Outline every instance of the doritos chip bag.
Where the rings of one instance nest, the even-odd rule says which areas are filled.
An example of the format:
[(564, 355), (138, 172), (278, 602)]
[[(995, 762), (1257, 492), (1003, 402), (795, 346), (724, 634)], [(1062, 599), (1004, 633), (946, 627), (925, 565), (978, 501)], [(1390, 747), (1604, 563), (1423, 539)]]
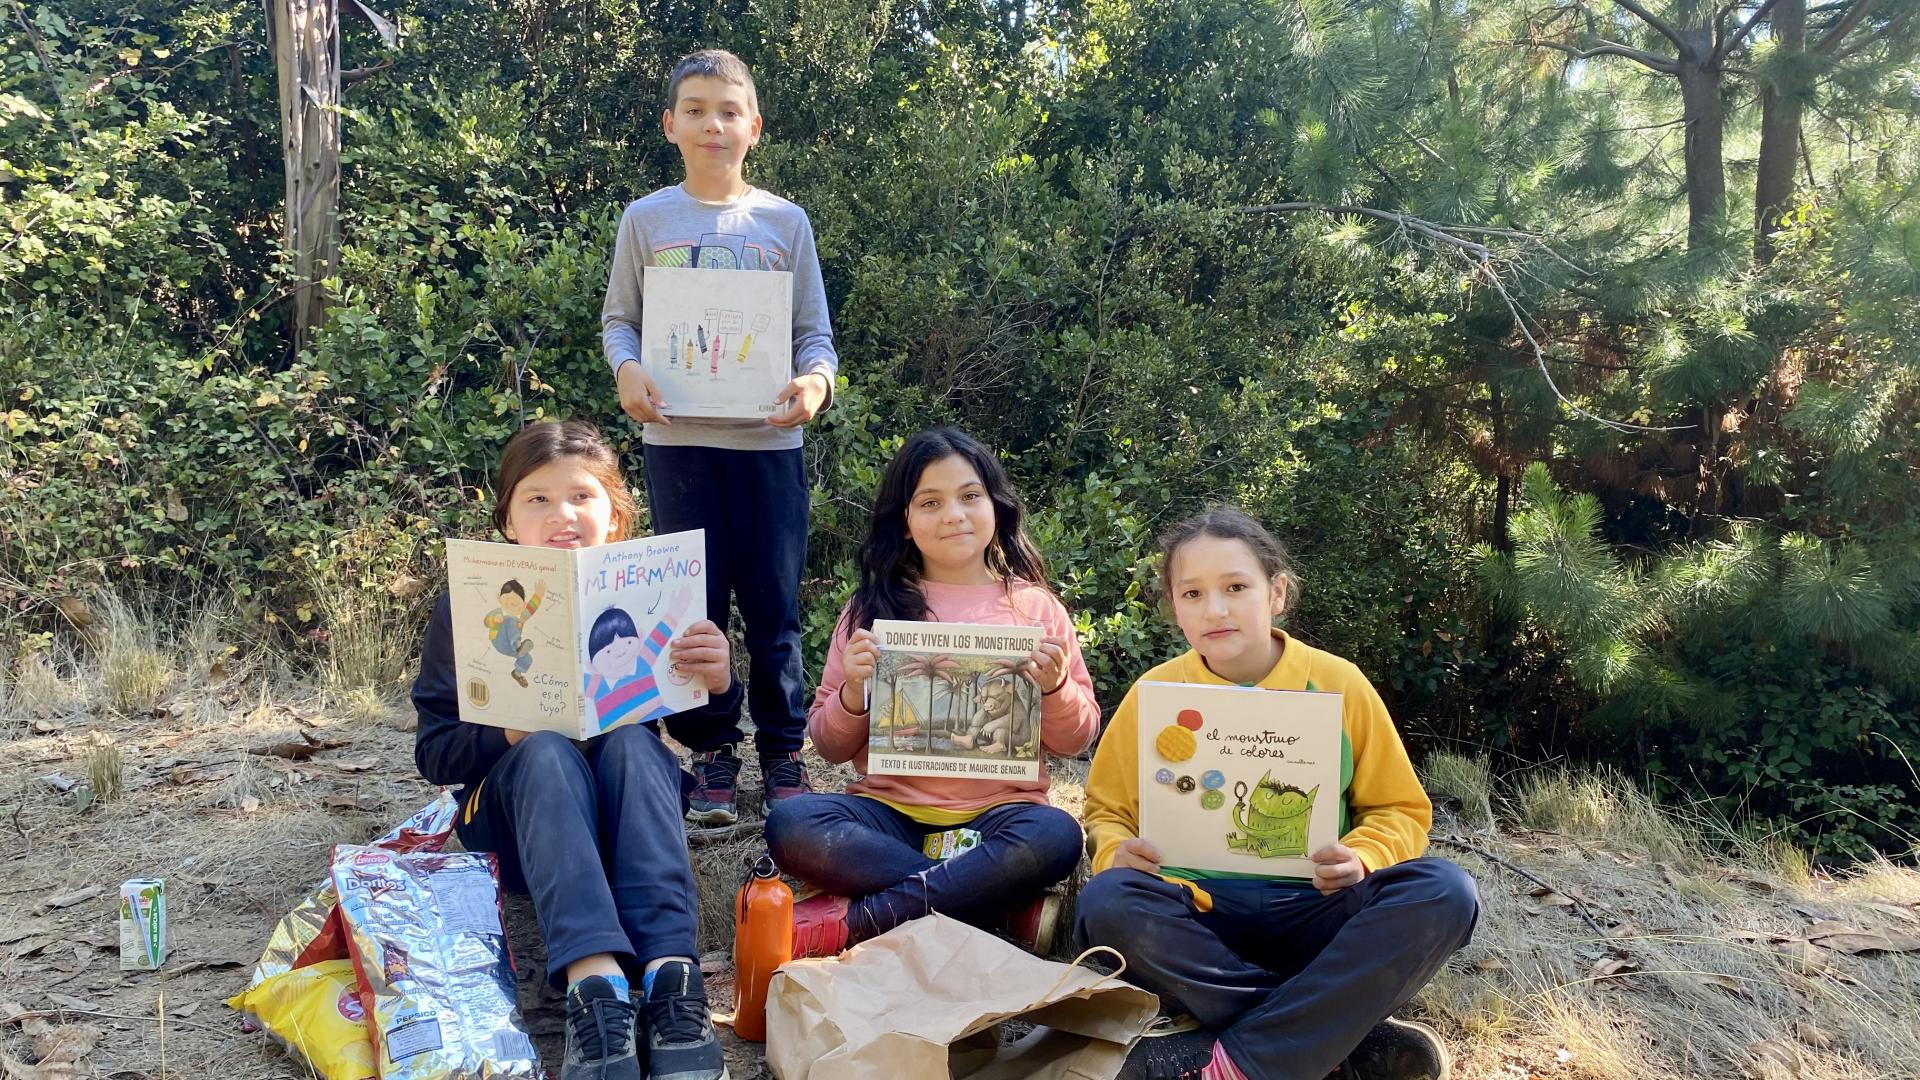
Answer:
[(517, 978), (505, 937), (496, 864), (490, 853), (398, 853), (378, 847), (339, 845), (333, 852), (333, 883), (381, 1080), (481, 1080), (541, 1076), (537, 1053), (521, 1025), (517, 1004)]
[(251, 1017), (282, 1042), (303, 1054), (321, 1080), (371, 1080), (378, 1075), (351, 960), (336, 960), (319, 963), (273, 976), (228, 1000), (228, 1006)]
[[(286, 972), (314, 958), (304, 955), (320, 934), (338, 900), (330, 876), (313, 888), (276, 926), (249, 982), (249, 986), (257, 986), (269, 978)], [(373, 841), (373, 845), (400, 852), (441, 850), (452, 831), (459, 805), (443, 790), (436, 799), (381, 837)]]

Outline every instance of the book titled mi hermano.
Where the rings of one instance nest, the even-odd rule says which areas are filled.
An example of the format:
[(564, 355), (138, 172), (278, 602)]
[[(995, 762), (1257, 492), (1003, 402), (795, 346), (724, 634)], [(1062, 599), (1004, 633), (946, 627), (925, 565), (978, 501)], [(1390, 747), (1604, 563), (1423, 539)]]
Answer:
[(872, 625), (881, 649), (875, 675), (869, 683), (868, 773), (880, 774), (1038, 780), (1040, 764), (1040, 691), (1025, 673), (1044, 633), (1040, 627), (878, 620)]
[(705, 618), (706, 568), (702, 529), (570, 550), (464, 540), (447, 540), (449, 591), (461, 720), (522, 731), (555, 730), (575, 739), (587, 739), (623, 724), (650, 721), (706, 702), (707, 690), (700, 680), (673, 667), (668, 646), (692, 624)]
[(1342, 694), (1143, 681), (1138, 697), (1139, 834), (1158, 848), (1164, 870), (1174, 876), (1312, 877), (1311, 853), (1340, 839), (1343, 698)]

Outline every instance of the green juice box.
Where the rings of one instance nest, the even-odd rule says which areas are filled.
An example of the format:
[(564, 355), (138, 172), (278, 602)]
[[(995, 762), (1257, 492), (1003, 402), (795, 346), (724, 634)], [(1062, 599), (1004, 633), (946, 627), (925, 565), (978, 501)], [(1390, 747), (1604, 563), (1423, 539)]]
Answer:
[(136, 878), (124, 882), (120, 888), (120, 969), (125, 970), (156, 970), (164, 963), (167, 951), (165, 885), (160, 878)]

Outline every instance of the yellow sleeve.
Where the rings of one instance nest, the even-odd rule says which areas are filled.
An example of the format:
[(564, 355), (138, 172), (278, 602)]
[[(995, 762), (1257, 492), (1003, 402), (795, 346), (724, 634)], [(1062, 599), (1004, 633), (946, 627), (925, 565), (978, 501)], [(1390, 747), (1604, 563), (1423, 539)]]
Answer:
[(1110, 720), (1094, 755), (1087, 784), (1084, 821), (1092, 854), (1092, 873), (1100, 873), (1112, 865), (1115, 852), (1121, 841), (1138, 836), (1138, 786), (1137, 685), (1130, 689)]
[(1347, 795), (1351, 827), (1341, 842), (1356, 852), (1370, 873), (1421, 856), (1427, 848), (1433, 809), (1382, 700), (1369, 683), (1355, 671), (1357, 684), (1345, 690), (1346, 726), (1353, 756), (1353, 775)]

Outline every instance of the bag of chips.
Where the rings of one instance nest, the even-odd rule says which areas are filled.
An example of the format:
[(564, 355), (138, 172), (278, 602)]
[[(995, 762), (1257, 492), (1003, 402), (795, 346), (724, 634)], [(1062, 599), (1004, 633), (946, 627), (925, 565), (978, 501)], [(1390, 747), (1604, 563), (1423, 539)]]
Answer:
[(226, 1003), (272, 1033), (281, 1042), (301, 1053), (321, 1080), (374, 1080), (378, 1075), (352, 961), (343, 959), (314, 964), (270, 977), (230, 999)]
[[(249, 982), (250, 987), (319, 959), (344, 957), (345, 952), (323, 947), (316, 956), (308, 954), (338, 902), (331, 877), (320, 883), (277, 924)], [(452, 832), (459, 804), (444, 790), (438, 798), (372, 843), (376, 846), (400, 852), (441, 850)]]
[(397, 853), (380, 847), (341, 845), (333, 850), (333, 884), (380, 1077), (384, 1080), (486, 1080), (541, 1076), (537, 1054), (522, 1025), (517, 1005), (517, 977), (504, 933), (497, 865), (489, 853)]

